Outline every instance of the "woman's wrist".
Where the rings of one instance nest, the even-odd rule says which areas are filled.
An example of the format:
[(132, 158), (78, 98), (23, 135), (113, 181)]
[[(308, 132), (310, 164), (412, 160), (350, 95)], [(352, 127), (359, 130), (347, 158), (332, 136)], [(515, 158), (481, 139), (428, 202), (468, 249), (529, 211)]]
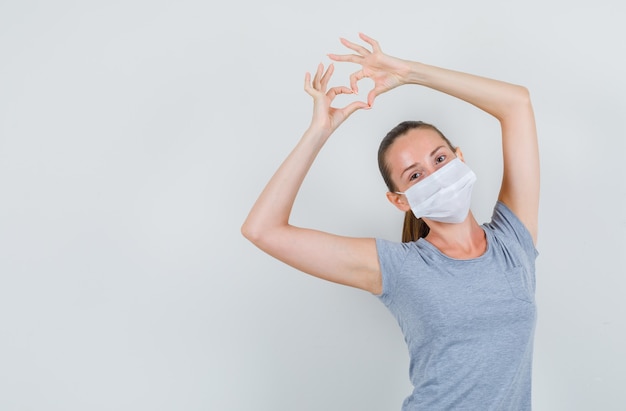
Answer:
[(323, 127), (319, 126), (312, 122), (305, 131), (302, 137), (302, 141), (303, 140), (309, 141), (317, 145), (318, 143), (320, 148), (324, 145), (329, 138), (332, 132)]
[(403, 84), (426, 85), (427, 81), (427, 74), (428, 66), (422, 63), (414, 61), (406, 61), (406, 73), (402, 76), (402, 80)]

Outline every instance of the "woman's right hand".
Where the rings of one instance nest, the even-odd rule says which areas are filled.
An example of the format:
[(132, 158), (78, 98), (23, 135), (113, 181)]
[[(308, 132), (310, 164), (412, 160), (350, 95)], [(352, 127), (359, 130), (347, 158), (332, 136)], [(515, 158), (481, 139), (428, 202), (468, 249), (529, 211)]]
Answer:
[(350, 103), (344, 107), (338, 108), (332, 106), (333, 101), (337, 95), (344, 94), (354, 94), (353, 90), (344, 86), (339, 86), (328, 89), (328, 85), (333, 73), (335, 67), (331, 63), (324, 72), (324, 66), (320, 63), (312, 81), (311, 75), (308, 71), (305, 76), (304, 90), (314, 98), (314, 107), (311, 128), (317, 129), (328, 136), (333, 132), (352, 114), (359, 109), (367, 109), (371, 107), (365, 102), (357, 101)]

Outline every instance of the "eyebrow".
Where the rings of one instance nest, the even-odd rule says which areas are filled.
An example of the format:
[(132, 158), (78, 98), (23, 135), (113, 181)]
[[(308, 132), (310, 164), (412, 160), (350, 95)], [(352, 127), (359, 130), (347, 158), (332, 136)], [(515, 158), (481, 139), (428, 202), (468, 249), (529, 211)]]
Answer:
[[(403, 170), (400, 176), (402, 177), (408, 171), (421, 164), (419, 163), (421, 162), (415, 162)], [(445, 145), (441, 145), (436, 148), (430, 153), (430, 157), (432, 157), (436, 152), (445, 147)]]

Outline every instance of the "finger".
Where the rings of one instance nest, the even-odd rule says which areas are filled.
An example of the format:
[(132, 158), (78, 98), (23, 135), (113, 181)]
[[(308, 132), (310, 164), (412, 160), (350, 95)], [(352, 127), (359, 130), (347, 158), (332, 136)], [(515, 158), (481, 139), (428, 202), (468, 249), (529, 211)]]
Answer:
[(304, 86), (304, 90), (308, 93), (310, 94), (311, 92), (311, 74), (308, 72), (305, 73)]
[(331, 63), (324, 74), (321, 79), (321, 84), (322, 90), (325, 90), (332, 75), (334, 71), (334, 65)]
[(305, 75), (304, 84), (304, 88), (305, 92), (314, 98), (320, 94), (318, 90), (314, 89), (311, 79), (311, 73), (306, 71)]
[(317, 70), (313, 80), (313, 88), (315, 88), (317, 90), (321, 89), (320, 88), (321, 77), (323, 72), (323, 65), (324, 64), (320, 63), (317, 68)]
[(372, 46), (372, 51), (375, 52), (381, 52), (381, 49), (379, 43), (375, 40), (368, 36), (363, 33), (359, 33), (359, 37), (366, 42)]
[(339, 55), (330, 53), (326, 55), (332, 60), (340, 62), (349, 62), (358, 64), (362, 61), (363, 57), (358, 55)]
[(342, 110), (346, 118), (353, 114), (355, 112), (360, 109), (364, 109), (367, 110), (371, 108), (372, 107), (363, 102), (359, 101), (356, 101), (349, 104), (345, 107)]
[(350, 88), (343, 86), (336, 86), (338, 87), (334, 87), (330, 88), (326, 94), (330, 99), (331, 100), (333, 100), (337, 95), (342, 94), (353, 94), (353, 92)]
[(353, 91), (358, 94), (358, 82), (367, 76), (365, 74), (362, 69), (350, 75), (350, 85)]
[(368, 92), (367, 103), (370, 107), (373, 106), (374, 101), (375, 99), (378, 95), (379, 94), (375, 88), (371, 90), (370, 90), (369, 94)]
[(340, 38), (341, 43), (345, 46), (354, 51), (355, 51), (361, 55), (364, 56), (371, 54), (371, 52), (367, 49), (366, 48), (355, 43), (350, 42), (350, 41), (344, 38)]

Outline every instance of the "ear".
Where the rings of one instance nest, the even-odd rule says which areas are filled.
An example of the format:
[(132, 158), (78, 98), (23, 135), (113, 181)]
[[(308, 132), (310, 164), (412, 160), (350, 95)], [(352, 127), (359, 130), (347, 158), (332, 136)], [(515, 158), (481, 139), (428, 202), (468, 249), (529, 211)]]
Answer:
[(391, 192), (387, 192), (386, 195), (387, 199), (397, 208), (401, 211), (406, 212), (410, 210), (411, 209), (404, 195)]
[(459, 146), (455, 149), (455, 153), (458, 158), (460, 158), (461, 161), (465, 162), (463, 156), (463, 154)]

